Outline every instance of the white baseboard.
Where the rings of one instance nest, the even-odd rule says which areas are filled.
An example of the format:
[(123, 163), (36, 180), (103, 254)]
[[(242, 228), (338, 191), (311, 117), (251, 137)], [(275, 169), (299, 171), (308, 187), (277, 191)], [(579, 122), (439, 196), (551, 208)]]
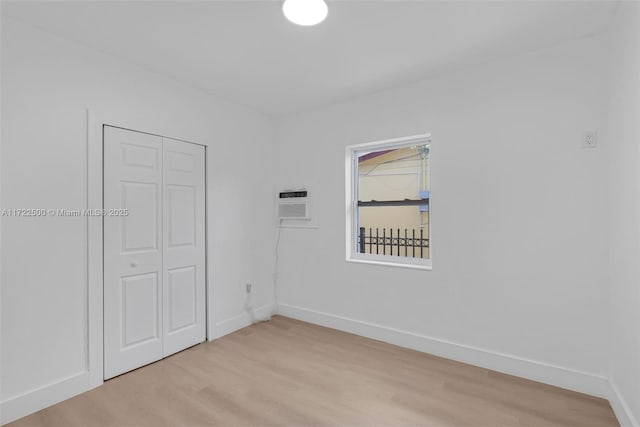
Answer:
[(8, 399), (2, 402), (0, 412), (1, 416), (0, 423), (2, 425), (23, 417), (54, 404), (91, 389), (90, 378), (90, 374), (87, 370), (66, 378)]
[(640, 424), (634, 415), (620, 391), (616, 383), (613, 379), (610, 379), (610, 392), (609, 401), (616, 416), (619, 422), (622, 427), (640, 427)]
[(304, 321), (374, 339), (492, 370), (607, 399), (611, 396), (611, 387), (609, 379), (605, 376), (564, 367), (445, 340), (387, 327), (371, 323), (286, 304), (278, 304), (276, 312), (285, 316)]
[(229, 334), (246, 327), (255, 322), (255, 320), (260, 320), (269, 318), (275, 312), (275, 304), (268, 304), (254, 310), (254, 314), (253, 318), (247, 311), (244, 311), (240, 314), (231, 318), (215, 323), (214, 329), (213, 340)]

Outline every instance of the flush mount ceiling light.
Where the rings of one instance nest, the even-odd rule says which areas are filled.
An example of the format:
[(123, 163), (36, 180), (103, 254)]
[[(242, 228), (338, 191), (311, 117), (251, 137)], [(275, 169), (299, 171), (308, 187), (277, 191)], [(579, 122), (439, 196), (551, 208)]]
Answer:
[(285, 0), (282, 7), (283, 13), (288, 20), (298, 25), (305, 26), (312, 26), (318, 24), (324, 20), (328, 13), (328, 6), (324, 0)]

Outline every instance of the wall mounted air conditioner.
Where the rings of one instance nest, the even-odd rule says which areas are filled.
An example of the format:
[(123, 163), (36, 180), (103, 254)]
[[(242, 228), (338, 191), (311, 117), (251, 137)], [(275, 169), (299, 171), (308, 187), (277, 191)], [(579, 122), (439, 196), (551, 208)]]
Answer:
[(308, 190), (304, 189), (299, 189), (297, 190), (284, 190), (278, 193), (277, 208), (278, 206), (277, 215), (279, 220), (309, 220), (310, 218)]

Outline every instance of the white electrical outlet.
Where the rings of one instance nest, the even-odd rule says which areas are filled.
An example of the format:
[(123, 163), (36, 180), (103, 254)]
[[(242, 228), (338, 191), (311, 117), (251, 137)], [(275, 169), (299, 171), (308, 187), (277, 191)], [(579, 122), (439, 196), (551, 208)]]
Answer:
[(597, 131), (585, 131), (584, 133), (582, 146), (584, 147), (582, 148), (596, 148), (597, 146)]

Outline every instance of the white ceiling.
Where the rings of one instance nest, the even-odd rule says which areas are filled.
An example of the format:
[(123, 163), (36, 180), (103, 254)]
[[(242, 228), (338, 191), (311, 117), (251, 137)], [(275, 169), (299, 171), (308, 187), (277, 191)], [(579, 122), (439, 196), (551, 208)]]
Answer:
[(600, 32), (606, 29), (615, 8), (615, 2), (512, 1), (508, 2), (360, 1), (329, 0), (329, 15), (326, 21), (315, 27), (300, 27), (288, 22), (281, 14), (281, 1), (141, 1), (3, 2), (3, 14), (52, 32), (200, 88), (212, 94), (250, 106), (269, 114), (278, 115), (342, 100), (416, 80), (429, 75)]

